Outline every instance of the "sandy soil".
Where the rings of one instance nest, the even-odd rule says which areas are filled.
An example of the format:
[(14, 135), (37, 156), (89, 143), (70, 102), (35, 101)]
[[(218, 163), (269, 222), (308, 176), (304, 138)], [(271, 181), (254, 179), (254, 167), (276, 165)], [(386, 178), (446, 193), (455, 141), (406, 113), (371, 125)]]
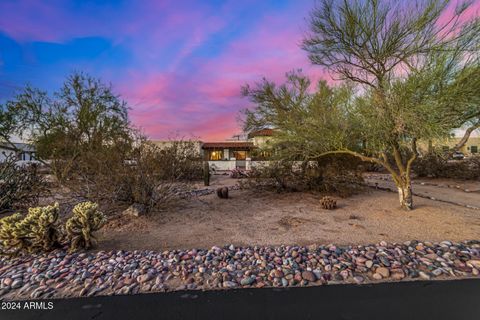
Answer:
[(480, 211), (417, 197), (414, 198), (416, 209), (410, 212), (399, 210), (397, 194), (385, 191), (373, 190), (345, 199), (339, 199), (339, 208), (333, 211), (323, 210), (318, 203), (322, 194), (308, 193), (287, 193), (255, 192), (247, 190), (231, 191), (231, 199), (220, 199), (213, 195), (205, 196), (183, 203), (181, 207), (168, 212), (160, 212), (147, 217), (121, 217), (110, 222), (99, 236), (100, 249), (147, 249), (158, 250), (176, 248), (206, 248), (216, 245), (233, 244), (237, 245), (324, 244), (332, 243), (343, 244), (375, 243), (380, 241), (399, 242), (410, 240), (434, 241), (451, 240), (456, 241), (478, 239), (480, 235)]

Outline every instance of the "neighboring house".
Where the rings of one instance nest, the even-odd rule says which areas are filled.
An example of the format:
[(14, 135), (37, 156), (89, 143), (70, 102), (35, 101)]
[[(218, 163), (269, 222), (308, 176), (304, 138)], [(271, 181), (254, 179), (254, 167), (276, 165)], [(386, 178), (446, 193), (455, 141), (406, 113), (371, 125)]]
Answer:
[[(461, 139), (463, 135), (463, 133), (460, 129), (457, 133), (456, 131), (451, 138), (437, 141), (433, 141), (431, 145), (435, 150), (446, 152), (451, 151), (455, 146)], [(466, 144), (458, 151), (462, 152), (466, 156), (480, 155), (480, 133), (477, 129), (477, 131), (472, 133)], [(421, 152), (426, 153), (429, 147), (427, 143), (420, 143), (419, 148)]]
[(0, 142), (0, 162), (3, 162), (8, 157), (14, 156), (17, 161), (31, 161), (35, 160), (35, 149), (32, 145), (25, 143), (13, 143), (14, 146), (4, 142)]

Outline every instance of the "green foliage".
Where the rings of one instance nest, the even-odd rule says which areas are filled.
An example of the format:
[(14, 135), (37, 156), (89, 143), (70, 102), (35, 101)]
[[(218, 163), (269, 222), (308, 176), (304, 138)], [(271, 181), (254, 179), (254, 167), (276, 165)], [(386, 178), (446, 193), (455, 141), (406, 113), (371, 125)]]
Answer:
[(59, 235), (56, 224), (59, 213), (59, 206), (57, 202), (52, 206), (30, 208), (27, 215), (23, 218), (19, 213), (0, 219), (0, 237), (3, 249), (2, 254), (16, 254), (22, 251), (32, 252), (47, 251), (55, 247), (59, 242)]
[(417, 156), (417, 142), (444, 137), (479, 111), (479, 67), (480, 19), (463, 17), (468, 4), (463, 2), (453, 13), (452, 19), (443, 21), (439, 18), (445, 13), (448, 1), (430, 0), (410, 2), (380, 1), (344, 1), (322, 0), (312, 11), (310, 19), (311, 32), (303, 42), (303, 48), (308, 52), (311, 62), (324, 67), (342, 82), (334, 88), (322, 81), (315, 92), (311, 94), (310, 81), (300, 73), (288, 73), (286, 82), (279, 86), (265, 79), (254, 87), (246, 86), (243, 93), (255, 104), (254, 108), (245, 112), (245, 127), (246, 131), (270, 127), (276, 128), (275, 152), (281, 159), (314, 160), (323, 155), (344, 153), (383, 166), (392, 176), (401, 193), (401, 206), (407, 209), (412, 209), (410, 178), (412, 165)]
[(70, 250), (75, 251), (81, 248), (86, 249), (90, 249), (96, 244), (96, 240), (92, 232), (99, 230), (106, 222), (106, 218), (104, 214), (98, 210), (98, 205), (91, 202), (84, 202), (78, 204), (73, 208), (71, 217), (67, 221), (65, 227), (66, 231), (66, 235), (70, 243)]
[(125, 154), (129, 152), (132, 144), (132, 132), (128, 118), (128, 108), (125, 102), (121, 100), (112, 92), (110, 87), (105, 85), (99, 80), (81, 73), (73, 73), (65, 82), (62, 88), (52, 95), (37, 89), (27, 87), (12, 100), (6, 102), (5, 112), (15, 125), (9, 128), (11, 134), (23, 135), (28, 131), (30, 140), (35, 144), (38, 158), (51, 160), (50, 165), (54, 173), (60, 181), (65, 181), (76, 177), (79, 172), (90, 172), (98, 167), (97, 161), (102, 161), (105, 155), (118, 155), (121, 160), (125, 159)]

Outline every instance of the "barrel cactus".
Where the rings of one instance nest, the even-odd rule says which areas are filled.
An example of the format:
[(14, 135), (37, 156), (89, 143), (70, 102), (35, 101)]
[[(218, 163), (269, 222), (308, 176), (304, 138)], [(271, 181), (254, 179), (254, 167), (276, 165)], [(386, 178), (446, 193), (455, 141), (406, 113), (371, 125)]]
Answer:
[(320, 203), (323, 209), (332, 210), (336, 208), (337, 207), (337, 203), (335, 199), (331, 197), (327, 196), (324, 196), (320, 201)]
[(93, 233), (101, 228), (106, 223), (106, 218), (104, 214), (98, 210), (98, 206), (96, 203), (88, 202), (84, 202), (76, 205), (72, 211), (72, 216), (67, 220), (65, 228), (67, 237), (70, 242), (70, 248), (72, 252), (81, 248), (88, 249), (92, 247), (97, 243)]
[(18, 213), (11, 215), (0, 220), (0, 239), (2, 246), (2, 253), (12, 255), (19, 253), (21, 251), (35, 252), (40, 251), (48, 251), (58, 245), (59, 236), (56, 224), (59, 213), (59, 206), (56, 202), (53, 206), (30, 208), (27, 215), (24, 217)]

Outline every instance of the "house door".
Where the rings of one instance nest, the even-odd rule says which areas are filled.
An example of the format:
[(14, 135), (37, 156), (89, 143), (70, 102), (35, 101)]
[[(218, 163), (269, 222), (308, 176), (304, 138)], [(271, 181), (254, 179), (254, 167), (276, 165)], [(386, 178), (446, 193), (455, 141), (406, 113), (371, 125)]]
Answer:
[(240, 169), (246, 169), (246, 165), (247, 151), (243, 150), (237, 150), (233, 152), (233, 154), (236, 160), (236, 167)]

